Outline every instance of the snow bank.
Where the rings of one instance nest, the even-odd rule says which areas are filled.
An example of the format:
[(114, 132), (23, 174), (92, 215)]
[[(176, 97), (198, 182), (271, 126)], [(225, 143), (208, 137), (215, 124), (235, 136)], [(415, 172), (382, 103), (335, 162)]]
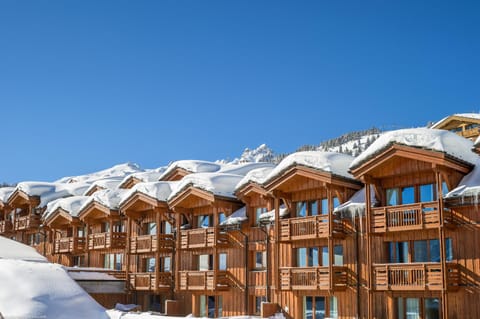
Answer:
[(272, 171), (275, 167), (273, 164), (272, 166), (270, 166), (259, 168), (252, 170), (246, 174), (244, 178), (236, 185), (236, 190), (238, 190), (246, 185), (251, 182), (258, 183), (256, 184), (262, 185), (265, 181), (267, 177)]
[(16, 188), (14, 187), (3, 187), (1, 188), (0, 189), (0, 201), (4, 203), (6, 203), (11, 194), (15, 191)]
[(445, 195), (445, 199), (461, 198), (470, 197), (480, 197), (480, 158), (478, 158), (476, 164), (474, 168), (470, 173), (463, 177), (459, 184), (460, 185)]
[(224, 166), (221, 170), (218, 171), (218, 173), (224, 173), (240, 175), (245, 176), (250, 172), (253, 170), (264, 168), (271, 168), (275, 167), (275, 165), (270, 163), (244, 163), (240, 164), (237, 164), (233, 165), (229, 164)]
[(351, 164), (350, 168), (354, 169), (358, 167), (392, 145), (397, 144), (415, 147), (445, 153), (457, 159), (473, 164), (476, 162), (476, 155), (471, 152), (472, 144), (470, 140), (461, 137), (456, 134), (445, 130), (422, 128), (416, 128), (414, 129), (405, 129), (387, 132), (383, 134), (369, 147), (356, 158)]
[(58, 209), (62, 209), (67, 212), (72, 216), (76, 217), (84, 203), (91, 198), (88, 196), (70, 196), (72, 197), (63, 198), (52, 201), (47, 204), (47, 207), (43, 215), (43, 217), (46, 221), (52, 214), (54, 212)]
[(174, 190), (175, 190), (180, 182), (176, 181), (172, 182), (168, 181), (162, 181), (158, 182), (154, 182), (140, 183), (137, 184), (126, 192), (125, 193), (120, 202), (120, 206), (130, 198), (133, 194), (137, 193), (141, 193), (156, 199), (160, 201), (166, 201), (172, 192)]
[(176, 161), (170, 164), (160, 177), (159, 179), (161, 180), (175, 170), (175, 169), (180, 168), (192, 173), (198, 173), (215, 172), (219, 171), (222, 167), (220, 164), (206, 161), (196, 160), (179, 160), (181, 161)]
[[(259, 215), (258, 222), (260, 223), (271, 222), (275, 221), (275, 210), (270, 210), (272, 211), (268, 211)], [(285, 205), (281, 205), (279, 211), (279, 215), (281, 218), (286, 216), (290, 213), (289, 212)]]
[(236, 198), (234, 194), (235, 187), (238, 183), (244, 176), (239, 175), (220, 173), (198, 173), (196, 174), (191, 174), (184, 177), (180, 182), (177, 187), (171, 194), (168, 199), (169, 201), (176, 196), (188, 187), (191, 186), (201, 189), (214, 194), (215, 195), (227, 197)]
[(353, 179), (353, 177), (348, 171), (349, 166), (354, 158), (350, 155), (332, 152), (312, 151), (306, 151), (302, 152), (297, 152), (288, 156), (284, 159), (270, 172), (265, 181), (266, 184), (290, 168), (297, 165), (307, 167), (351, 179)]
[(144, 171), (136, 164), (134, 163), (125, 163), (117, 165), (110, 168), (96, 172), (88, 174), (76, 176), (64, 177), (54, 182), (63, 183), (75, 183), (79, 182), (90, 183), (102, 179), (117, 178), (121, 179), (131, 174)]
[(0, 312), (4, 318), (39, 318), (72, 319), (79, 318), (108, 319), (105, 309), (101, 306), (70, 278), (61, 265), (47, 263), (45, 258), (37, 253), (33, 248), (0, 236)]

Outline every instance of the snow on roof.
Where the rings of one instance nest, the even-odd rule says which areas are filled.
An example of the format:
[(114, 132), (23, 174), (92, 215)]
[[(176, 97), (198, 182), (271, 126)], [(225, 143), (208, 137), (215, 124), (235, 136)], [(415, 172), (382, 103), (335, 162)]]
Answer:
[(85, 191), (90, 185), (82, 182), (80, 183), (72, 183), (68, 184), (62, 183), (38, 182), (22, 182), (17, 185), (16, 189), (23, 192), (29, 196), (40, 196), (40, 202), (39, 207), (44, 207), (51, 201), (61, 198), (76, 195), (82, 195)]
[(16, 188), (14, 187), (1, 187), (0, 190), (0, 201), (6, 203), (11, 194), (15, 191)]
[(477, 155), (471, 152), (472, 142), (449, 131), (436, 129), (420, 128), (405, 129), (387, 132), (383, 134), (351, 163), (350, 168), (353, 169), (361, 165), (378, 154), (393, 144), (398, 144), (420, 148), (441, 152), (449, 155), (457, 159), (473, 164), (476, 162)]
[(468, 174), (464, 176), (457, 187), (445, 195), (445, 199), (461, 198), (475, 196), (473, 197), (478, 197), (480, 194), (480, 158), (477, 158), (476, 164), (473, 170)]
[(480, 120), (480, 114), (478, 113), (459, 113), (451, 115), (445, 117), (432, 125), (432, 128), (436, 128), (452, 117), (457, 116), (455, 117), (460, 117), (478, 120)]
[[(196, 318), (191, 315), (183, 316), (182, 317), (176, 316), (171, 316), (157, 315), (150, 312), (131, 312), (127, 313), (119, 310), (112, 309), (110, 310), (106, 310), (111, 319), (171, 319), (192, 318), (190, 319)], [(221, 317), (227, 319), (261, 319), (257, 316), (232, 316), (230, 317)], [(277, 313), (270, 317), (272, 319), (285, 319), (285, 316), (281, 313)]]
[(218, 172), (219, 173), (224, 173), (240, 175), (245, 176), (250, 172), (253, 170), (264, 168), (272, 168), (276, 166), (272, 163), (268, 163), (264, 162), (262, 163), (248, 163), (232, 164), (228, 164), (221, 168)]
[(105, 269), (98, 269), (98, 271), (95, 271), (95, 268), (67, 267), (63, 267), (71, 278), (77, 281), (88, 280), (92, 280), (113, 281), (117, 281), (121, 280), (106, 272)]
[(102, 179), (114, 178), (116, 177), (121, 179), (133, 173), (140, 172), (144, 171), (137, 164), (133, 163), (122, 163), (124, 164), (119, 164), (107, 169), (92, 173), (83, 175), (76, 176), (64, 177), (56, 181), (60, 183), (73, 183), (80, 182), (91, 183), (97, 180)]
[(96, 187), (99, 187), (103, 189), (116, 189), (123, 179), (118, 177), (114, 177), (116, 178), (109, 178), (97, 180), (93, 182), (90, 186), (83, 194), (87, 194)]
[(480, 145), (480, 136), (478, 136), (474, 142), (473, 146), (474, 148), (478, 148)]
[[(271, 210), (271, 211), (266, 212), (259, 215), (258, 220), (259, 223), (272, 222), (275, 220), (275, 210)], [(288, 215), (290, 213), (289, 212), (285, 205), (281, 205), (280, 207), (279, 214), (280, 217), (284, 217)]]
[(159, 179), (162, 179), (176, 169), (180, 168), (192, 173), (198, 173), (215, 172), (219, 171), (222, 167), (220, 164), (206, 161), (196, 160), (180, 160), (172, 163), (167, 168), (160, 177)]
[(202, 189), (215, 195), (227, 197), (236, 198), (234, 194), (235, 187), (238, 183), (244, 176), (231, 174), (221, 173), (198, 173), (196, 174), (191, 174), (184, 177), (180, 182), (176, 188), (170, 195), (168, 199), (170, 200), (176, 196), (189, 186), (192, 186), (196, 188)]
[(158, 181), (159, 179), (163, 174), (167, 168), (167, 167), (163, 166), (155, 169), (148, 169), (143, 172), (140, 172), (134, 173), (124, 177), (120, 184), (121, 185), (128, 181), (131, 178), (135, 178), (141, 181), (142, 182), (151, 182)]
[(126, 192), (124, 194), (120, 202), (120, 206), (130, 198), (134, 194), (138, 192), (146, 195), (156, 199), (160, 201), (166, 201), (171, 193), (177, 187), (180, 182), (178, 181), (158, 181), (160, 182), (155, 182), (139, 183), (137, 184)]
[(302, 152), (298, 152), (291, 154), (282, 160), (270, 173), (265, 180), (265, 182), (269, 182), (281, 174), (288, 169), (296, 165), (303, 166), (323, 171), (329, 173), (347, 178), (353, 179), (353, 176), (348, 171), (348, 167), (354, 158), (350, 155), (332, 152), (314, 151), (304, 151)]
[(258, 183), (256, 184), (262, 185), (265, 181), (267, 177), (272, 171), (275, 167), (273, 164), (270, 166), (259, 168), (252, 170), (246, 174), (244, 178), (236, 185), (236, 190), (240, 189), (241, 188), (251, 182)]
[(79, 210), (80, 212), (91, 203), (96, 202), (112, 210), (118, 210), (120, 205), (121, 200), (123, 199), (130, 190), (131, 189), (118, 189), (114, 190), (108, 189), (103, 189), (105, 190), (100, 190), (89, 196), (87, 200), (83, 203)]
[[(364, 215), (366, 206), (365, 187), (364, 187), (358, 191), (346, 202), (336, 207), (333, 212), (339, 215), (343, 218), (344, 217), (353, 217), (360, 216)], [(372, 204), (376, 203), (376, 200), (374, 191), (373, 186), (370, 186), (370, 196)]]
[[(14, 241), (0, 235), (0, 260), (5, 259), (11, 259), (28, 261), (45, 262), (48, 260), (45, 257), (39, 254), (34, 248), (16, 241)], [(2, 309), (0, 306), (0, 310)]]
[(84, 204), (84, 203), (90, 199), (90, 196), (72, 196), (70, 197), (62, 198), (49, 202), (45, 211), (42, 218), (46, 219), (54, 212), (60, 208), (64, 210), (74, 217), (78, 216), (80, 209)]
[(221, 223), (220, 222), (220, 226), (237, 225), (241, 223), (246, 220), (247, 220), (246, 210), (246, 206), (244, 206), (234, 212), (230, 215)]

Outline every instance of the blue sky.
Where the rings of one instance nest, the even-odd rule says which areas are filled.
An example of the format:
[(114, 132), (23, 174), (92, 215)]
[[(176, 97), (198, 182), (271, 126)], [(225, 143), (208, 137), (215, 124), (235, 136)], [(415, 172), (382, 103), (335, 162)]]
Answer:
[(135, 162), (145, 168), (155, 168), (174, 160), (192, 158), (210, 160), (238, 157), (244, 148), (266, 143), (277, 152), (290, 152), (304, 144), (314, 144), (350, 131), (369, 128), (373, 126), (398, 127), (420, 126), (453, 113), (480, 111), (480, 23), (478, 2), (448, 1), (228, 1), (172, 1), (20, 1), (6, 0), (0, 2), (0, 122), (3, 135), (0, 162), (0, 181), (47, 180), (99, 170), (126, 161)]

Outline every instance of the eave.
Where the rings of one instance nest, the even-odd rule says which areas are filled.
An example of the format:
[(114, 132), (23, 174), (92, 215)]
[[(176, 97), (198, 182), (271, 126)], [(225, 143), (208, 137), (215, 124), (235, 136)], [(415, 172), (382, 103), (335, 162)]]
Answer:
[(68, 212), (61, 208), (57, 208), (54, 212), (51, 213), (45, 221), (45, 224), (51, 228), (54, 228), (58, 229), (63, 228), (79, 223), (78, 217), (74, 217), (69, 214)]
[(143, 181), (135, 177), (131, 176), (129, 176), (125, 181), (118, 186), (118, 188), (126, 189), (130, 189), (137, 184)]
[(38, 196), (30, 196), (24, 192), (18, 189), (16, 189), (13, 194), (9, 197), (8, 202), (7, 204), (11, 207), (18, 207), (24, 205), (30, 205), (35, 207), (39, 205), (40, 201), (40, 197)]
[(164, 175), (158, 180), (161, 181), (176, 181), (180, 180), (184, 177), (190, 174), (191, 174), (191, 172), (185, 169), (177, 167), (178, 168), (176, 168)]
[(97, 202), (93, 201), (92, 201), (80, 211), (78, 215), (79, 219), (86, 222), (89, 220), (105, 218), (113, 216), (118, 216), (119, 214), (117, 210), (112, 210), (109, 208)]
[(268, 196), (269, 192), (263, 187), (257, 183), (255, 182), (249, 182), (235, 192), (235, 195), (239, 198), (243, 198), (257, 195), (260, 196)]
[(137, 214), (142, 211), (151, 210), (159, 208), (168, 209), (168, 206), (166, 202), (158, 200), (143, 193), (139, 192), (135, 192), (125, 201), (124, 201), (120, 207), (120, 210), (128, 216), (132, 216)]

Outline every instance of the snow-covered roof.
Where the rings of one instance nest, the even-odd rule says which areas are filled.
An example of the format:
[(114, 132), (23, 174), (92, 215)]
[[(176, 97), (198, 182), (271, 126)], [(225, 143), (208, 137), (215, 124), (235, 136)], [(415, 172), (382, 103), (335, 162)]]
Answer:
[(106, 189), (102, 190), (96, 192), (90, 196), (88, 198), (82, 205), (79, 210), (80, 212), (84, 210), (91, 202), (96, 202), (112, 210), (118, 210), (120, 205), (119, 205), (124, 196), (131, 190), (127, 189), (118, 189), (114, 190)]
[[(29, 261), (41, 262), (45, 262), (48, 260), (44, 256), (40, 255), (34, 248), (16, 241), (14, 241), (0, 235), (0, 260), (5, 259), (9, 259)], [(2, 309), (0, 306), (0, 310)]]
[(51, 201), (61, 198), (77, 195), (81, 195), (88, 189), (90, 185), (86, 183), (81, 182), (77, 183), (69, 183), (67, 184), (63, 183), (37, 182), (22, 182), (17, 185), (16, 189), (23, 192), (29, 196), (36, 196), (40, 197), (40, 202), (39, 207), (44, 207)]
[(133, 173), (140, 172), (144, 171), (137, 164), (133, 163), (122, 163), (124, 164), (119, 164), (107, 169), (92, 173), (83, 175), (75, 176), (64, 177), (56, 181), (60, 183), (73, 183), (80, 182), (91, 183), (97, 180), (104, 179), (115, 178), (119, 178), (121, 179)]
[(235, 187), (238, 183), (244, 176), (231, 174), (221, 173), (199, 173), (188, 175), (183, 178), (178, 185), (175, 190), (174, 189), (167, 200), (171, 200), (188, 187), (190, 186), (204, 190), (211, 193), (215, 195), (227, 197), (235, 198), (234, 191), (235, 191)]
[(480, 197), (480, 158), (478, 158), (474, 169), (468, 174), (464, 176), (457, 187), (446, 194), (444, 198), (447, 199), (461, 198), (470, 197)]
[(304, 151), (302, 152), (298, 152), (291, 154), (282, 160), (270, 173), (265, 179), (265, 183), (267, 183), (283, 173), (290, 168), (297, 165), (307, 167), (351, 179), (353, 179), (353, 177), (348, 171), (349, 166), (354, 158), (350, 155), (332, 152), (314, 151)]
[(459, 113), (451, 115), (445, 117), (432, 125), (432, 128), (436, 128), (440, 126), (445, 122), (451, 118), (454, 117), (461, 117), (469, 119), (480, 120), (480, 113)]
[(143, 172), (132, 173), (132, 174), (125, 176), (119, 185), (123, 185), (125, 183), (131, 178), (135, 178), (142, 182), (151, 182), (158, 181), (159, 179), (163, 174), (167, 168), (167, 167), (163, 166), (155, 169), (148, 169)]
[(220, 226), (225, 226), (236, 225), (240, 224), (244, 221), (247, 220), (246, 210), (246, 206), (244, 206), (234, 212), (230, 215), (221, 223), (220, 222)]
[[(275, 221), (275, 210), (270, 210), (272, 211), (268, 211), (259, 215), (258, 220), (259, 223), (271, 222)], [(290, 213), (289, 212), (285, 205), (281, 205), (279, 211), (279, 215), (280, 217), (284, 217), (288, 215)]]
[(275, 167), (275, 165), (259, 168), (252, 170), (244, 176), (236, 186), (236, 190), (238, 190), (244, 186), (251, 182), (261, 185), (264, 183), (267, 177), (272, 171)]
[(67, 272), (70, 277), (76, 281), (89, 280), (113, 281), (117, 281), (121, 280), (110, 274), (103, 268), (95, 268), (89, 267), (85, 268), (79, 267), (63, 267)]
[(119, 177), (114, 177), (116, 178), (107, 178), (94, 181), (90, 186), (83, 194), (87, 194), (97, 187), (104, 189), (116, 189), (123, 179)]
[[(358, 191), (346, 202), (336, 207), (333, 212), (338, 215), (342, 217), (355, 217), (364, 215), (366, 206), (365, 187)], [(374, 194), (373, 186), (370, 186), (370, 196), (372, 204), (376, 203), (375, 192)]]
[(232, 164), (228, 164), (222, 167), (218, 172), (219, 173), (225, 173), (245, 176), (247, 175), (253, 170), (265, 168), (272, 168), (276, 166), (272, 163), (268, 163), (264, 162), (262, 163), (248, 163)]
[(477, 155), (471, 152), (472, 142), (449, 131), (436, 129), (420, 128), (405, 129), (387, 132), (383, 134), (371, 145), (352, 162), (350, 168), (353, 169), (361, 165), (392, 145), (397, 144), (415, 147), (444, 153), (460, 160), (473, 164), (476, 162)]
[(58, 209), (62, 209), (67, 212), (74, 217), (78, 216), (80, 209), (90, 198), (89, 196), (72, 196), (70, 197), (62, 198), (49, 202), (45, 211), (42, 218), (47, 219), (54, 212)]
[(159, 178), (160, 180), (175, 170), (175, 169), (180, 168), (192, 173), (196, 173), (215, 172), (219, 171), (222, 167), (220, 164), (206, 161), (198, 160), (179, 160), (179, 161), (172, 162)]
[(15, 191), (16, 188), (14, 187), (1, 187), (0, 190), (0, 201), (6, 203), (11, 194)]
[(180, 182), (178, 181), (158, 181), (160, 182), (155, 182), (139, 183), (134, 186), (126, 192), (124, 194), (120, 202), (121, 207), (133, 194), (137, 193), (141, 193), (146, 195), (152, 198), (154, 198), (160, 201), (166, 201), (172, 192), (177, 187)]

